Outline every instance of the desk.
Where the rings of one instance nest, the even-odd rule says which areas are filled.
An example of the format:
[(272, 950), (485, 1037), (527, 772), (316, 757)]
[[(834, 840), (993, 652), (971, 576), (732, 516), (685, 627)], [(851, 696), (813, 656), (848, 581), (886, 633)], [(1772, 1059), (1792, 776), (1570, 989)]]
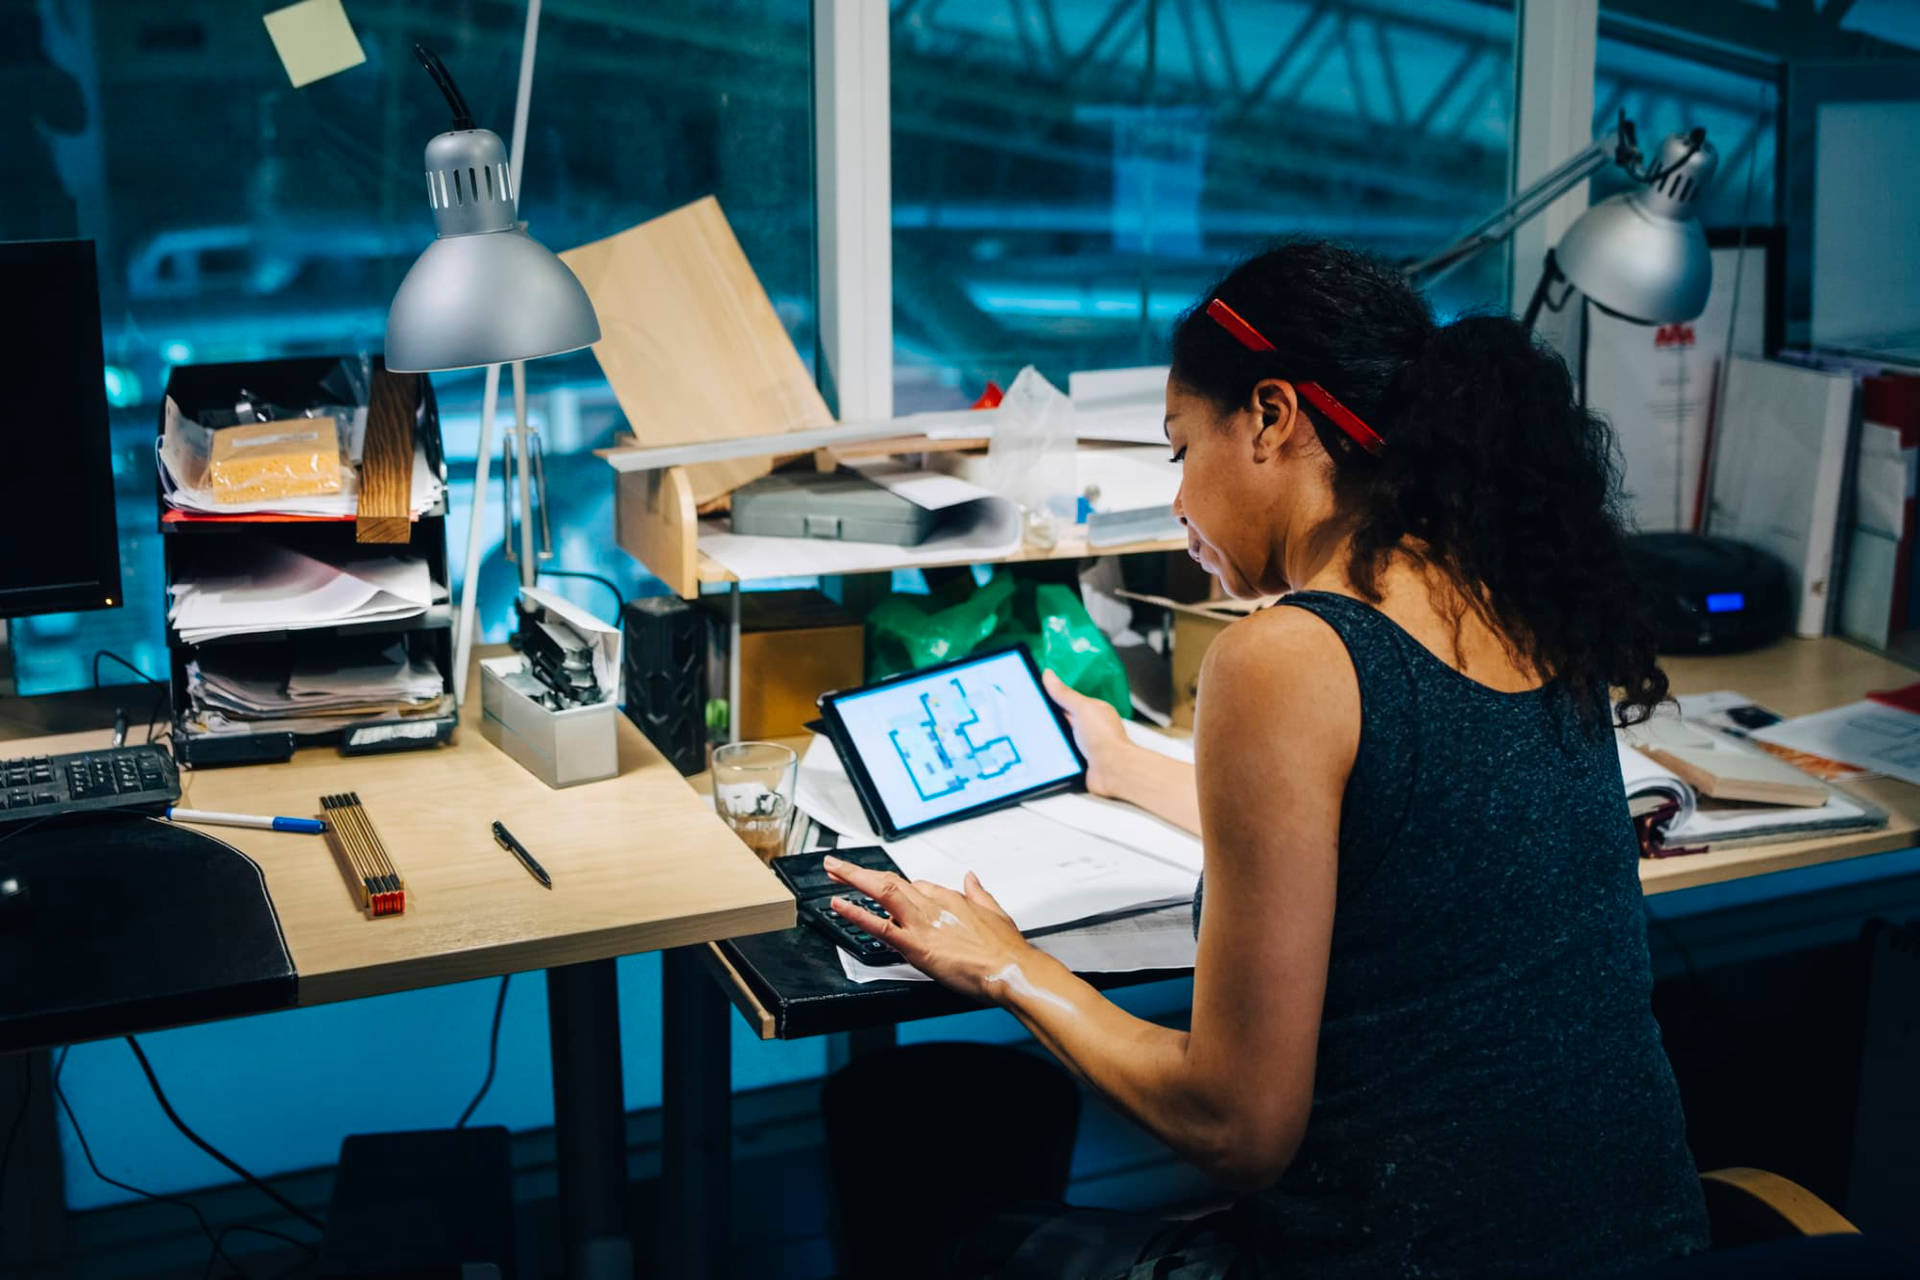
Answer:
[[(1676, 695), (1731, 689), (1784, 716), (1793, 717), (1858, 701), (1871, 691), (1901, 687), (1916, 680), (1915, 669), (1847, 641), (1832, 639), (1785, 640), (1761, 650), (1737, 655), (1662, 659)], [(1876, 830), (1784, 842), (1641, 862), (1642, 889), (1653, 894), (1911, 847), (1920, 843), (1920, 791), (1908, 784), (1885, 778), (1853, 784), (1849, 788), (1888, 813), (1888, 825)]]
[[(717, 1020), (686, 1000), (688, 987), (706, 984), (694, 945), (794, 924), (793, 899), (623, 715), (617, 717), (619, 776), (561, 791), (551, 790), (484, 740), (477, 696), (464, 711), (456, 745), (430, 752), (346, 759), (325, 748), (300, 752), (291, 763), (183, 773), (184, 804), (205, 809), (293, 815), (316, 814), (322, 793), (357, 790), (408, 886), (408, 910), (398, 917), (370, 921), (362, 914), (325, 842), (313, 837), (223, 827), (215, 832), (261, 866), (297, 973), (297, 1005), (317, 1004), (542, 968), (548, 972), (558, 1170), (573, 1274), (600, 1273), (586, 1253), (614, 1266), (624, 1243), (626, 1176), (614, 956), (664, 949), (667, 1148), (663, 1168), (669, 1203), (663, 1222), (692, 1231), (702, 1223), (698, 1198), (713, 1188), (675, 1175), (678, 1168), (700, 1166), (702, 1134), (675, 1123), (675, 1092), (693, 1091), (712, 1107), (713, 1071), (707, 1060)], [(552, 873), (554, 888), (545, 891), (491, 838), (488, 822), (503, 821)], [(105, 731), (6, 742), (7, 755), (57, 753), (106, 745)], [(676, 1260), (691, 1258), (701, 1242), (682, 1235), (666, 1240)], [(147, 1028), (115, 1024), (108, 1009), (96, 1034), (106, 1036)], [(725, 1006), (720, 1007), (717, 1038), (725, 1057)]]
[[(865, 1029), (962, 1011), (977, 1005), (927, 984), (885, 982), (859, 985), (845, 979), (827, 941), (816, 933), (798, 929), (745, 941), (711, 944), (705, 949), (708, 968), (727, 997), (761, 1038), (792, 1038)], [(1784, 715), (1794, 716), (1858, 700), (1869, 691), (1905, 685), (1915, 677), (1913, 669), (1840, 639), (1782, 641), (1746, 655), (1664, 659), (1676, 695), (1731, 688)], [(1652, 894), (1910, 847), (1920, 842), (1920, 791), (1899, 781), (1880, 779), (1858, 784), (1854, 789), (1888, 813), (1889, 823), (1881, 829), (1640, 862), (1643, 892)], [(1139, 974), (1086, 975), (1103, 989), (1163, 979), (1174, 974), (1151, 972)]]

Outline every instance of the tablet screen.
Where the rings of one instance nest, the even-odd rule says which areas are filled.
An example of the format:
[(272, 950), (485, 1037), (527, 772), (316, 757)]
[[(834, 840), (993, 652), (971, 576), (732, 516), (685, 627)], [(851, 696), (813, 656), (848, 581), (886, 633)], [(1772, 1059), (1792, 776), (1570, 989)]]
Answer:
[(1008, 650), (832, 699), (846, 740), (858, 757), (895, 830), (908, 829), (1077, 777), (1085, 768), (1025, 656), (1019, 650)]

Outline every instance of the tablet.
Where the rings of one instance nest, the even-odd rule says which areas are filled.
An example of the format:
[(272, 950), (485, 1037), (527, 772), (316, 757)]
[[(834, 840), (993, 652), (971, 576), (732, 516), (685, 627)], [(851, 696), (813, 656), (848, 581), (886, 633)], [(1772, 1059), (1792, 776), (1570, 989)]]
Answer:
[(1033, 659), (1018, 645), (904, 674), (863, 688), (823, 695), (820, 704), (828, 735), (841, 758), (872, 826), (885, 840), (1041, 795), (1084, 786), (1086, 767), (1063, 717), (1043, 689)]

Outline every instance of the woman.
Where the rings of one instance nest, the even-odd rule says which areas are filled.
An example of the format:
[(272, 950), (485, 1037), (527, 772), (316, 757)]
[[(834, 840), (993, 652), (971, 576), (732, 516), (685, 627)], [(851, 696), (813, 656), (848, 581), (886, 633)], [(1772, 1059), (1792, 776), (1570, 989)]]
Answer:
[(1390, 267), (1328, 244), (1297, 243), (1258, 256), (1230, 273), (1176, 326), (1166, 417), (1190, 553), (1236, 597), (1291, 594), (1221, 633), (1203, 662), (1192, 773), (1128, 745), (1112, 713), (1051, 683), (1089, 761), (1091, 790), (1133, 801), (1200, 833), (1206, 853), (1190, 1026), (1179, 1032), (1132, 1017), (1026, 941), (973, 876), (962, 893), (836, 864), (838, 877), (885, 903), (888, 921), (840, 900), (836, 907), (946, 986), (1007, 1007), (1071, 1070), (1118, 1108), (1244, 1198), (1231, 1212), (1185, 1226), (1082, 1212), (1001, 1221), (971, 1244), (974, 1270), (1009, 1275), (1116, 1276), (1157, 1257), (1178, 1275), (1565, 1276), (1625, 1273), (1705, 1244), (1704, 1214), (1673, 1081), (1649, 1006), (1649, 966), (1632, 834), (1611, 733), (1613, 688), (1627, 717), (1643, 716), (1667, 691), (1624, 562), (1606, 427), (1575, 405), (1566, 367), (1508, 318), (1470, 317), (1436, 328), (1424, 301)]

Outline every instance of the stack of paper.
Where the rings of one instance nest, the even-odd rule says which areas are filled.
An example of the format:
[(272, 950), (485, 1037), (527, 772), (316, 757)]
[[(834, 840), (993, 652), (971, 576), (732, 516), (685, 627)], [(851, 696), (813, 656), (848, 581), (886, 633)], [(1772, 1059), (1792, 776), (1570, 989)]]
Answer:
[(445, 591), (433, 582), (425, 561), (419, 557), (391, 556), (356, 559), (335, 566), (284, 547), (255, 543), (218, 575), (173, 585), (169, 620), (183, 641), (194, 645), (225, 637), (307, 629), (348, 624), (396, 622), (423, 615)]
[[(967, 871), (974, 872), (1023, 932), (1079, 970), (1108, 971), (1190, 967), (1192, 960), (1191, 904), (1202, 863), (1199, 839), (1132, 806), (1087, 795), (1066, 793), (934, 828), (884, 845), (907, 876), (961, 890)], [(796, 796), (797, 807), (845, 839), (865, 844), (882, 844), (867, 822), (837, 754), (825, 738), (816, 736), (801, 761)], [(905, 967), (865, 967), (842, 952), (842, 967), (856, 982), (913, 976)], [(1130, 723), (1129, 732), (1143, 744), (1180, 759), (1185, 745)]]
[[(175, 509), (197, 513), (225, 515), (270, 514), (351, 519), (359, 510), (357, 467), (365, 431), (366, 409), (362, 405), (350, 421), (338, 422), (347, 463), (341, 470), (338, 492), (249, 502), (217, 502), (209, 474), (214, 431), (184, 416), (170, 397), (165, 401), (163, 434), (157, 445), (157, 462), (165, 502)], [(443, 485), (435, 470), (428, 464), (424, 448), (416, 441), (410, 498), (411, 510), (416, 516), (433, 508), (442, 498)]]
[(342, 720), (438, 714), (451, 708), (441, 672), (430, 657), (410, 656), (404, 644), (386, 639), (362, 644), (335, 640), (289, 659), (284, 649), (241, 646), (203, 650), (187, 668), (189, 697), (200, 729), (209, 732), (276, 730), (301, 733), (337, 730)]

